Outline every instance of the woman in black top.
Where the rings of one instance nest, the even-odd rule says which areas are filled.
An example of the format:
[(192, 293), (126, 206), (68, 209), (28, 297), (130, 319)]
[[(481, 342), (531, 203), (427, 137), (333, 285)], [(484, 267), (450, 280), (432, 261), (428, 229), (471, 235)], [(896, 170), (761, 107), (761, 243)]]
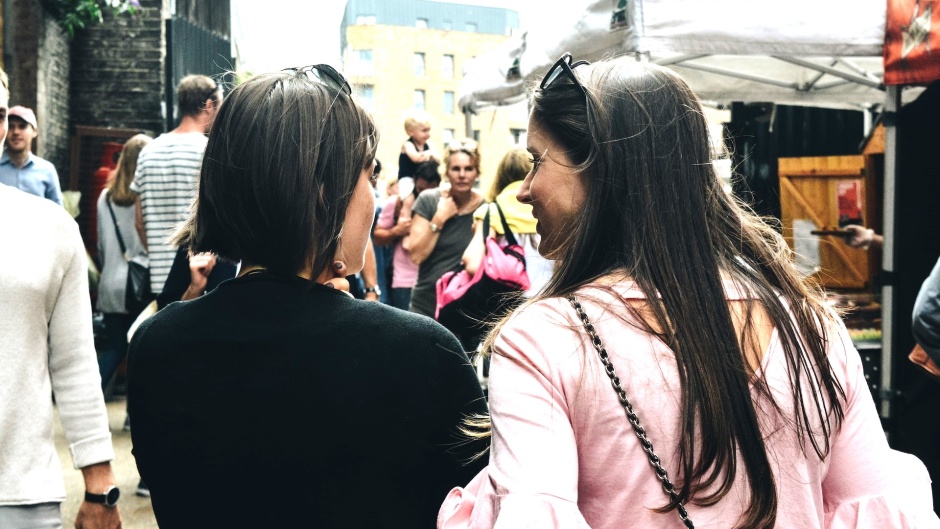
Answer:
[(462, 418), (485, 412), (481, 389), (456, 338), (430, 319), (353, 298), (337, 287), (346, 275), (361, 270), (375, 205), (370, 187), (377, 136), (371, 117), (351, 99), (348, 83), (330, 66), (317, 66), (255, 77), (236, 88), (222, 105), (209, 136), (194, 215), (181, 237), (190, 237), (194, 252), (214, 252), (221, 258), (242, 262), (241, 275), (199, 298), (167, 306), (139, 328), (130, 346), (129, 406), (134, 422), (132, 433), (138, 468), (151, 489), (155, 514), (161, 527), (433, 527), (438, 506), (450, 489), (469, 480), (484, 463), (470, 460), (485, 447), (469, 443), (459, 430)]

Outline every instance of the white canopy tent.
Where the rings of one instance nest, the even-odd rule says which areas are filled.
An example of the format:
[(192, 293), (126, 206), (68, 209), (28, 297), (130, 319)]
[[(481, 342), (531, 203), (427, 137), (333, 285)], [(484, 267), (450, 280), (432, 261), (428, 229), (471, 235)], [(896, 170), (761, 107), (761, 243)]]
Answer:
[(866, 109), (886, 101), (881, 79), (885, 20), (885, 0), (723, 0), (714, 3), (695, 0), (566, 0), (531, 5), (522, 13), (527, 31), (508, 40), (504, 45), (465, 64), (459, 102), (465, 111), (474, 111), (482, 107), (511, 104), (525, 99), (526, 85), (535, 83), (563, 52), (571, 52), (576, 59), (595, 60), (604, 57), (626, 55), (668, 66), (681, 74), (703, 100), (723, 103), (739, 101)]
[[(885, 0), (715, 0), (555, 0), (530, 4), (521, 12), (526, 32), (510, 39), (503, 45), (466, 63), (459, 99), (461, 107), (468, 115), (484, 107), (513, 104), (525, 100), (527, 88), (539, 82), (546, 71), (564, 52), (571, 52), (576, 60), (629, 55), (673, 68), (685, 79), (704, 102), (768, 102), (797, 105), (865, 109), (881, 104), (886, 115), (893, 116), (902, 102), (901, 89), (882, 84), (886, 12)], [(895, 182), (897, 139), (893, 119), (887, 120), (883, 219), (885, 240), (883, 268), (889, 277), (894, 270)], [(892, 339), (893, 287), (889, 284), (882, 289), (883, 330), (882, 351), (882, 418), (891, 417), (891, 397), (894, 393)], [(904, 102), (914, 100), (921, 89), (904, 90)]]

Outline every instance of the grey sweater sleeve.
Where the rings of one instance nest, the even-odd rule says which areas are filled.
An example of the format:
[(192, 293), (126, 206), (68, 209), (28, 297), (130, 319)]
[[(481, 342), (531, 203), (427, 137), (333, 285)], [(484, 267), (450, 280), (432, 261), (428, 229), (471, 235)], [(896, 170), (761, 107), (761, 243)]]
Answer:
[(912, 331), (915, 339), (935, 362), (940, 363), (940, 261), (939, 259), (933, 270), (923, 284), (919, 292), (914, 306)]

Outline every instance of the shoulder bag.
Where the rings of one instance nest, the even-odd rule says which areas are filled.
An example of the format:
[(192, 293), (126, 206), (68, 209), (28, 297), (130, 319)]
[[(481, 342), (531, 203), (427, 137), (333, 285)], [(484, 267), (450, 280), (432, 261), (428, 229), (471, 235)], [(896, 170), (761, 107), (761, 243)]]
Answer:
[(145, 251), (134, 256), (130, 256), (119, 229), (117, 220), (112, 207), (110, 197), (106, 197), (106, 201), (115, 229), (120, 249), (124, 258), (128, 265), (128, 271), (125, 295), (125, 308), (130, 315), (138, 315), (153, 299), (150, 283), (149, 256)]
[(501, 245), (490, 234), (490, 207), (483, 218), (484, 257), (472, 278), (461, 263), (456, 269), (444, 274), (436, 283), (437, 301), (435, 319), (458, 336), (482, 334), (488, 320), (516, 307), (521, 301), (521, 293), (528, 289), (530, 284), (526, 269), (524, 250), (511, 231), (498, 204), (493, 202), (499, 215), (505, 237), (505, 244)]

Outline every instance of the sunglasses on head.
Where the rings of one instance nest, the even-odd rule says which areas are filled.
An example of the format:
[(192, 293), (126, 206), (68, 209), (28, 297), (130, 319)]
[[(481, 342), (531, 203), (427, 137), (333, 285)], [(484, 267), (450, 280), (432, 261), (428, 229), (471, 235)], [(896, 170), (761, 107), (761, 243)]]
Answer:
[(566, 52), (547, 72), (540, 85), (540, 90), (547, 90), (552, 86), (557, 84), (557, 81), (566, 75), (572, 82), (577, 87), (587, 96), (586, 90), (574, 74), (573, 69), (579, 66), (590, 64), (589, 62), (583, 60), (572, 63), (572, 58), (571, 54)]
[(308, 78), (311, 78), (318, 82), (336, 90), (341, 91), (350, 97), (352, 94), (351, 86), (343, 75), (333, 67), (327, 64), (318, 64), (301, 67), (284, 68), (284, 71), (289, 71), (306, 74)]
[(452, 151), (462, 151), (473, 152), (477, 151), (478, 147), (477, 141), (472, 140), (468, 139), (461, 141), (452, 141), (447, 144), (447, 150)]

